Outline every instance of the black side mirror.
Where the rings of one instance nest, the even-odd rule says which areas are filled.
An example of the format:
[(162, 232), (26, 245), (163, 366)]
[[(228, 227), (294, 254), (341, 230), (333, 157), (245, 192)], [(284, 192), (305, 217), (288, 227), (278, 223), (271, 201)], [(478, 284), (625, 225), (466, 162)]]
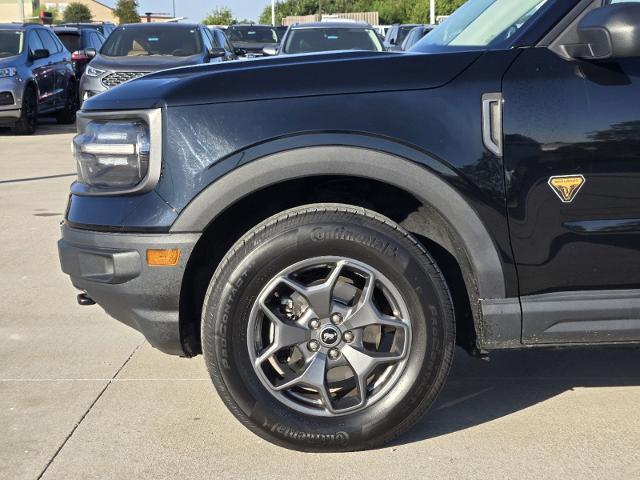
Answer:
[(38, 49), (34, 51), (33, 51), (30, 56), (32, 60), (35, 60), (47, 58), (51, 55), (50, 54), (49, 50), (45, 49)]
[(278, 54), (278, 45), (268, 45), (264, 47), (262, 51), (265, 56), (274, 56)]
[(564, 46), (570, 57), (587, 60), (610, 60), (640, 57), (640, 3), (618, 3), (595, 9), (586, 14), (578, 25), (578, 44)]
[(235, 47), (234, 52), (237, 56), (244, 56), (248, 53), (247, 52), (245, 49), (241, 48), (236, 48)]
[(94, 48), (88, 48), (86, 49), (85, 50), (85, 54), (88, 58), (92, 59), (93, 58), (97, 55), (97, 50)]
[(208, 51), (209, 58), (211, 59), (218, 58), (222, 58), (226, 56), (226, 50), (223, 48), (213, 48)]

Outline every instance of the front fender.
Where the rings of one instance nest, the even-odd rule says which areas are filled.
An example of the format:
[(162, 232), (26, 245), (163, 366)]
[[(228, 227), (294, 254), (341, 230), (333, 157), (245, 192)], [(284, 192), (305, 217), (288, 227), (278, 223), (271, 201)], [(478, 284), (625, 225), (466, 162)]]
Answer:
[(505, 277), (498, 250), (488, 229), (469, 203), (459, 192), (441, 178), (443, 174), (454, 175), (454, 172), (438, 161), (422, 155), (434, 170), (407, 159), (389, 153), (356, 147), (332, 145), (304, 147), (274, 153), (249, 161), (250, 153), (232, 160), (238, 166), (203, 190), (182, 211), (171, 227), (171, 232), (201, 232), (224, 211), (238, 201), (251, 193), (277, 183), (304, 177), (336, 174), (371, 179), (386, 183), (407, 191), (424, 204), (436, 210), (447, 222), (456, 236), (456, 242), (461, 244), (471, 265), (480, 298), (504, 298), (506, 294)]

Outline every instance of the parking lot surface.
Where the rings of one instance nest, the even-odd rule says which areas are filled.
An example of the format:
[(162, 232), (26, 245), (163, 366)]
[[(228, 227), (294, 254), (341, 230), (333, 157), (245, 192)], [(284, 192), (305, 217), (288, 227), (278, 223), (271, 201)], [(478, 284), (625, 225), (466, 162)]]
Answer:
[(152, 349), (139, 334), (109, 318), (99, 307), (79, 307), (75, 300), (76, 292), (59, 269), (56, 246), (68, 190), (75, 169), (68, 149), (74, 129), (44, 122), (34, 137), (15, 137), (0, 128), (0, 273), (3, 292), (0, 308), (0, 470), (1, 479), (144, 478), (298, 479), (306, 478), (369, 479), (407, 478), (468, 479), (525, 478), (640, 478), (640, 349), (499, 352), (492, 355), (490, 362), (475, 360), (458, 350), (452, 375), (436, 406), (413, 430), (382, 450), (344, 454), (307, 454), (292, 452), (269, 444), (246, 430), (226, 410), (211, 385), (201, 357), (189, 360), (166, 356)]

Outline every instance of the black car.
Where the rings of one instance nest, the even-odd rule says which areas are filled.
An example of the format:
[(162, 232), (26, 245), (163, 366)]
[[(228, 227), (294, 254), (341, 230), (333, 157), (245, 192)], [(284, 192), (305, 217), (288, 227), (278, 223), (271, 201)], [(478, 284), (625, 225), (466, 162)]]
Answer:
[(283, 55), (324, 52), (342, 50), (355, 50), (383, 52), (384, 48), (376, 31), (369, 25), (365, 23), (347, 22), (319, 22), (313, 23), (296, 24), (290, 27), (278, 47), (270, 46), (264, 48), (263, 52), (268, 55), (278, 54)]
[(81, 80), (80, 87), (81, 99), (84, 100), (130, 80), (152, 72), (182, 66), (224, 61), (235, 59), (235, 54), (219, 46), (210, 29), (203, 25), (170, 23), (142, 23), (119, 26), (108, 38), (99, 52), (90, 48), (86, 52), (92, 59)]
[(401, 51), (402, 44), (404, 40), (413, 28), (420, 26), (419, 24), (395, 24), (388, 30), (384, 40), (384, 45), (387, 50), (392, 51)]
[(87, 65), (91, 59), (85, 50), (92, 49), (98, 52), (105, 40), (104, 36), (95, 29), (89, 28), (68, 27), (54, 27), (53, 30), (60, 40), (71, 54), (72, 63), (77, 80), (81, 78)]
[(79, 134), (73, 142), (79, 177), (73, 185), (59, 245), (62, 268), (80, 291), (81, 304), (97, 303), (115, 318), (143, 332), (152, 345), (167, 353), (191, 357), (201, 353), (223, 402), (242, 424), (272, 443), (304, 451), (343, 451), (377, 447), (407, 431), (435, 401), (446, 380), (457, 344), (481, 359), (496, 349), (638, 345), (640, 332), (640, 4), (604, 0), (470, 0), (404, 55), (387, 52), (341, 52), (277, 57), (212, 66), (180, 68), (149, 75), (89, 100), (79, 116)]
[(235, 47), (244, 51), (247, 57), (263, 56), (263, 49), (268, 46), (273, 46), (278, 44), (280, 40), (276, 27), (261, 25), (252, 25), (237, 24), (229, 26), (226, 30), (227, 36)]
[(110, 22), (97, 22), (75, 23), (70, 23), (61, 23), (60, 26), (72, 27), (79, 28), (89, 28), (93, 29), (97, 31), (106, 38), (110, 37), (109, 36), (117, 27), (114, 23)]
[(423, 25), (412, 28), (402, 43), (400, 49), (404, 51), (410, 50), (414, 45), (435, 28), (435, 25)]

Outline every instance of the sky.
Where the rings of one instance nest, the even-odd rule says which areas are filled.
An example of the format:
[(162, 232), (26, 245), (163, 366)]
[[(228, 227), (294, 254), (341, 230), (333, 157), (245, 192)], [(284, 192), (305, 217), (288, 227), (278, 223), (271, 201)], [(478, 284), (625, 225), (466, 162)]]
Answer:
[[(176, 11), (176, 15), (188, 17), (188, 21), (199, 22), (216, 6), (225, 6), (230, 8), (233, 12), (235, 17), (240, 19), (257, 20), (265, 5), (270, 4), (270, 0), (175, 0)], [(148, 12), (159, 13), (167, 13), (172, 14), (173, 4), (172, 0), (139, 0), (140, 8), (140, 13)], [(101, 0), (103, 3), (114, 6), (117, 0)]]

